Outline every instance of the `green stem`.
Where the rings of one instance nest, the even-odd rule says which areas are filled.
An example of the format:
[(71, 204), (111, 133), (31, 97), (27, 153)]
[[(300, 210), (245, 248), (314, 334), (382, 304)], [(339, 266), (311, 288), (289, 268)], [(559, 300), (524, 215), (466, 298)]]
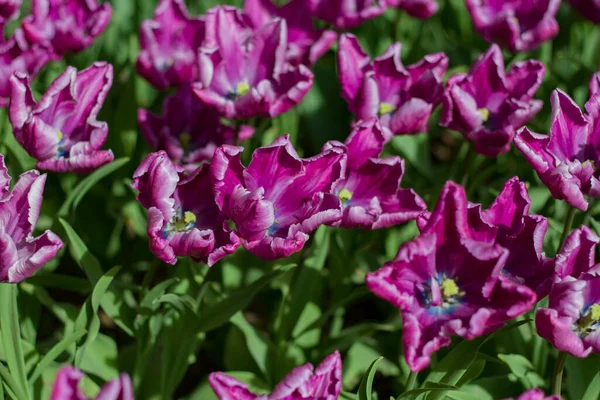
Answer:
[(556, 253), (557, 253), (561, 250), (568, 235), (570, 233), (573, 222), (577, 209), (571, 206), (569, 206), (569, 210), (564, 222), (563, 232), (562, 233), (558, 248), (557, 249)]
[(408, 391), (412, 390), (416, 388), (417, 380), (418, 373), (416, 372), (411, 371), (408, 377), (406, 387), (406, 391)]
[(466, 188), (469, 178), (469, 171), (476, 154), (473, 150), (473, 145), (470, 143), (468, 143), (468, 150), (466, 155), (464, 159), (464, 170), (463, 175), (461, 181), (461, 185)]
[(552, 393), (560, 396), (561, 392), (562, 380), (563, 373), (565, 361), (567, 353), (563, 352), (559, 352), (554, 371), (552, 383)]

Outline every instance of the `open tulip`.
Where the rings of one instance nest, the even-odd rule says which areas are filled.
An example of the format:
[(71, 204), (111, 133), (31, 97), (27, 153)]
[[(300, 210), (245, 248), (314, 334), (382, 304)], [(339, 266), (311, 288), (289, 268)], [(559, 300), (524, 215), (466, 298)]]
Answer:
[(287, 41), (287, 25), (285, 20), (277, 19), (253, 31), (246, 15), (238, 9), (228, 6), (218, 6), (208, 11), (206, 19), (206, 39), (200, 51), (199, 82), (194, 84), (195, 93), (202, 102), (216, 110), (229, 119), (260, 117), (273, 117), (285, 112), (301, 101), (312, 85), (313, 73), (304, 65), (293, 66), (286, 61)]
[[(557, 395), (547, 396), (544, 393), (541, 389), (531, 389), (524, 393), (519, 396), (516, 400), (557, 400), (561, 400), (561, 397)], [(516, 399), (506, 399), (509, 400), (514, 400)]]
[(271, 145), (256, 149), (248, 166), (244, 168), (240, 159), (243, 148), (226, 145), (219, 147), (216, 151), (211, 165), (216, 201), (222, 212), (233, 222), (245, 248), (252, 253), (264, 259), (271, 260), (289, 256), (301, 250), (308, 239), (310, 233), (323, 224), (336, 224), (342, 217), (342, 206), (340, 200), (331, 190), (344, 175), (345, 161), (345, 151), (337, 147), (330, 148), (316, 156), (304, 159), (299, 157), (286, 135), (278, 138)]
[(336, 351), (324, 359), (316, 369), (309, 363), (292, 370), (275, 388), (271, 394), (258, 395), (250, 391), (247, 385), (221, 372), (213, 373), (209, 376), (209, 382), (219, 400), (299, 400), (303, 399), (326, 400), (337, 400), (340, 394), (342, 386), (342, 362), (339, 352)]
[(545, 71), (543, 64), (534, 60), (515, 63), (506, 74), (501, 49), (497, 45), (493, 45), (476, 60), (468, 74), (458, 74), (451, 77), (448, 82), (448, 87), (443, 99), (441, 125), (462, 133), (468, 141), (473, 142), (475, 151), (488, 156), (494, 156), (508, 151), (517, 130), (538, 113), (542, 106), (542, 101), (532, 99), (542, 82)]
[(582, 16), (597, 24), (600, 24), (600, 0), (568, 0), (568, 3), (574, 8), (580, 12)]
[(384, 13), (386, 9), (386, 5), (384, 1), (372, 0), (308, 0), (308, 7), (314, 16), (330, 23), (340, 29), (351, 29), (370, 19), (372, 19)]
[(23, 0), (0, 0), (0, 25), (6, 24), (8, 22), (17, 18), (19, 14), (22, 3)]
[(442, 78), (448, 66), (448, 58), (442, 53), (427, 55), (417, 63), (404, 68), (401, 62), (401, 43), (392, 44), (385, 53), (372, 61), (362, 48), (356, 37), (351, 34), (343, 34), (339, 39), (338, 64), (338, 72), (342, 87), (342, 96), (348, 104), (350, 111), (354, 113), (357, 120), (368, 120), (375, 117), (379, 118), (384, 128), (394, 134), (413, 134), (426, 131), (428, 121), (432, 111), (442, 101), (443, 89)]
[(23, 20), (22, 26), (26, 36), (31, 43), (41, 44), (50, 48), (55, 52), (61, 55), (70, 52), (79, 52), (90, 46), (95, 38), (105, 30), (111, 19), (112, 8), (108, 2), (99, 5), (96, 0), (32, 0), (32, 14)]
[(35, 101), (29, 82), (30, 78), (25, 74), (17, 73), (10, 78), (11, 96), (9, 116), (16, 139), (31, 156), (36, 159), (38, 168), (59, 172), (87, 173), (115, 159), (111, 150), (101, 150), (108, 133), (108, 125), (104, 122), (97, 121), (96, 118), (112, 85), (113, 74), (112, 65), (98, 61), (88, 68), (79, 72), (74, 67), (67, 67), (65, 71), (53, 81), (38, 103)]
[(439, 7), (436, 0), (385, 0), (388, 6), (398, 8), (406, 11), (410, 15), (414, 17), (422, 19), (426, 19), (430, 17), (437, 12)]
[(204, 38), (205, 23), (203, 18), (193, 18), (189, 16), (184, 0), (162, 0), (157, 6), (152, 20), (147, 20), (142, 23), (140, 30), (140, 45), (141, 49), (138, 57), (136, 66), (138, 73), (160, 90), (164, 90), (170, 87), (178, 87), (192, 82), (198, 78), (198, 59), (197, 54)]
[[(85, 375), (82, 371), (70, 366), (64, 366), (58, 372), (53, 387), (50, 400), (89, 400), (78, 386), (81, 380)], [(118, 377), (110, 381), (102, 387), (100, 391), (94, 398), (96, 400), (134, 400), (133, 386), (130, 378), (128, 374), (123, 374)]]

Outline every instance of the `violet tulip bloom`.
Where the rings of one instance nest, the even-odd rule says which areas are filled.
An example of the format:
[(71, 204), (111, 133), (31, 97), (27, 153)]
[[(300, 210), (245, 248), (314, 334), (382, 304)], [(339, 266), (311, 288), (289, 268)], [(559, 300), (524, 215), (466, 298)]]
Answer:
[(468, 74), (458, 74), (451, 77), (448, 82), (448, 87), (443, 100), (442, 113), (440, 125), (461, 132), (467, 140), (473, 142), (475, 151), (488, 156), (496, 156), (509, 150), (516, 131), (540, 111), (543, 101), (532, 99), (542, 82), (545, 71), (543, 64), (534, 60), (515, 63), (506, 74), (501, 49), (495, 43), (475, 61)]
[(289, 110), (302, 100), (311, 87), (313, 80), (313, 73), (304, 65), (293, 66), (286, 61), (287, 37), (287, 26), (285, 20), (277, 19), (253, 31), (245, 14), (231, 6), (218, 6), (208, 11), (206, 19), (206, 39), (199, 55), (199, 82), (194, 84), (195, 93), (202, 102), (218, 111), (227, 118), (232, 119), (258, 117), (274, 117)]
[(97, 121), (96, 117), (102, 106), (112, 84), (113, 74), (112, 66), (104, 62), (97, 62), (79, 73), (74, 67), (68, 67), (50, 86), (38, 102), (34, 99), (27, 75), (18, 73), (10, 77), (11, 97), (9, 117), (16, 139), (31, 156), (36, 159), (38, 168), (58, 172), (67, 172), (86, 173), (112, 161), (114, 157), (111, 150), (101, 150), (108, 133), (108, 126), (106, 122)]
[(597, 24), (600, 24), (600, 0), (568, 0), (568, 3), (579, 12), (585, 18)]
[(488, 41), (498, 43), (504, 46), (512, 52), (527, 51), (535, 49), (541, 44), (554, 38), (558, 33), (559, 27), (555, 17), (560, 5), (560, 0), (467, 0), (466, 4), (476, 30), (481, 35)]
[(0, 107), (7, 107), (9, 104), (10, 91), (9, 78), (16, 72), (27, 74), (34, 77), (48, 62), (56, 58), (56, 55), (49, 50), (41, 46), (28, 44), (21, 29), (17, 29), (13, 36), (3, 43), (0, 43)]
[(33, 170), (23, 173), (19, 178), (11, 192), (10, 187), (10, 177), (4, 162), (4, 158), (0, 153), (0, 282), (17, 283), (29, 277), (36, 271), (53, 258), (62, 247), (63, 243), (57, 235), (50, 231), (46, 231), (38, 237), (33, 237), (33, 232), (38, 219), (43, 198), (43, 193), (47, 175), (40, 175), (39, 171)]
[(356, 37), (351, 34), (343, 34), (339, 39), (338, 61), (338, 72), (342, 87), (342, 97), (347, 101), (350, 111), (354, 113), (357, 120), (368, 120), (377, 116), (385, 128), (395, 134), (413, 134), (426, 131), (429, 118), (432, 111), (442, 100), (443, 92), (442, 78), (448, 66), (448, 58), (442, 53), (427, 55), (416, 64), (404, 67), (400, 61), (401, 43), (392, 44), (384, 54), (372, 61), (362, 48)]
[[(85, 374), (81, 371), (71, 366), (64, 366), (58, 372), (52, 390), (50, 400), (88, 400), (79, 387), (79, 382), (84, 378)], [(104, 385), (94, 399), (97, 400), (134, 400), (133, 386), (130, 378), (128, 374), (123, 374)]]
[(591, 97), (595, 94), (600, 90), (600, 72), (595, 72), (590, 79), (589, 84), (589, 97)]
[(26, 36), (31, 43), (41, 44), (51, 49), (58, 54), (62, 55), (69, 52), (79, 52), (90, 46), (95, 38), (104, 31), (111, 19), (112, 8), (108, 2), (99, 5), (96, 0), (33, 0), (32, 7), (32, 14), (23, 20), (22, 26)]
[(313, 15), (318, 18), (330, 23), (339, 29), (351, 29), (356, 27), (368, 20), (377, 17), (384, 13), (386, 9), (386, 5), (384, 1), (372, 0), (307, 0), (308, 6)]
[[(203, 106), (189, 89), (183, 89), (166, 99), (163, 106), (163, 112), (161, 116), (157, 116), (144, 109), (138, 109), (138, 120), (141, 132), (153, 151), (165, 150), (172, 161), (178, 164), (192, 166), (203, 161), (209, 161), (212, 157), (216, 148), (223, 144), (234, 144), (236, 136), (235, 128), (222, 124), (219, 115)], [(253, 128), (246, 126), (240, 128), (240, 139), (244, 140), (249, 138), (253, 132)]]
[(342, 362), (340, 354), (336, 351), (324, 359), (316, 369), (309, 363), (294, 369), (277, 385), (271, 394), (256, 394), (250, 391), (247, 385), (221, 372), (209, 374), (209, 383), (219, 400), (300, 400), (304, 399), (337, 400), (340, 394), (342, 386)]
[(591, 352), (600, 353), (600, 271), (599, 266), (595, 265), (595, 250), (600, 239), (588, 228), (584, 226), (575, 231), (568, 237), (562, 250), (557, 257), (557, 277), (549, 296), (549, 304), (547, 308), (539, 308), (536, 314), (536, 327), (538, 334), (547, 340), (558, 349), (577, 357), (586, 358)]
[(147, 20), (142, 23), (140, 30), (140, 45), (141, 49), (137, 61), (136, 68), (139, 74), (160, 90), (164, 90), (170, 87), (177, 87), (190, 83), (198, 78), (198, 59), (197, 54), (204, 38), (204, 32), (205, 24), (203, 18), (193, 18), (189, 16), (184, 0), (162, 0), (157, 6), (152, 20)]
[(331, 190), (344, 175), (345, 163), (345, 152), (338, 147), (328, 149), (316, 156), (304, 159), (299, 158), (287, 135), (277, 138), (271, 145), (255, 149), (248, 167), (243, 166), (240, 159), (243, 148), (226, 145), (220, 147), (216, 150), (211, 165), (216, 201), (222, 212), (235, 224), (237, 233), (242, 239), (242, 243), (248, 251), (266, 260), (272, 260), (289, 256), (301, 250), (308, 239), (310, 233), (323, 224), (335, 224), (342, 219), (342, 205), (340, 199)]
[(3, 25), (17, 18), (18, 18), (20, 12), (20, 8), (22, 4), (22, 0), (0, 0), (0, 25)]
[(417, 18), (422, 19), (426, 19), (430, 17), (437, 12), (439, 7), (436, 0), (384, 0), (389, 7), (393, 7), (401, 9), (405, 11), (410, 15)]
[(352, 132), (346, 141), (345, 146), (338, 142), (329, 142), (325, 148), (336, 147), (345, 148), (347, 152), (347, 166), (345, 178), (336, 185), (333, 192), (342, 200), (344, 214), (340, 225), (346, 228), (354, 228), (377, 229), (388, 227), (416, 219), (427, 207), (426, 203), (411, 189), (403, 189), (399, 187), (404, 171), (404, 160), (396, 156), (384, 158), (380, 158), (385, 142), (383, 130), (377, 118), (356, 124)]
[(585, 196), (600, 197), (600, 184), (595, 166), (600, 160), (600, 146), (598, 142), (600, 115), (600, 93), (595, 93), (585, 105), (588, 115), (584, 115), (581, 110), (567, 94), (558, 89), (552, 93), (551, 100), (553, 110), (549, 135), (544, 135), (531, 132), (527, 127), (520, 130), (515, 139), (515, 144), (535, 170), (542, 181), (556, 199), (563, 199), (572, 206), (584, 211), (588, 209), (588, 202)]
[(270, 22), (276, 18), (280, 18), (286, 20), (288, 31), (288, 46), (286, 56), (287, 61), (294, 65), (303, 64), (309, 66), (314, 64), (322, 55), (328, 51), (337, 37), (336, 31), (328, 30), (319, 30), (315, 29), (311, 14), (306, 11), (306, 0), (292, 0), (281, 7), (274, 5), (271, 0), (246, 0), (244, 3), (244, 10), (252, 22), (256, 29)]
[[(520, 395), (516, 400), (561, 400), (561, 397), (557, 395), (547, 396), (544, 393), (541, 389), (531, 389)], [(508, 400), (515, 400), (513, 399), (505, 399)]]
[(212, 186), (209, 166), (204, 164), (190, 173), (172, 163), (165, 151), (148, 154), (134, 173), (132, 187), (140, 192), (136, 198), (148, 211), (148, 223), (147, 230), (149, 238), (150, 249), (156, 257), (169, 264), (175, 264), (178, 256), (182, 257), (189, 256), (196, 262), (203, 262), (211, 266), (225, 256), (234, 252), (239, 246), (240, 242), (236, 235), (229, 231), (227, 222), (215, 203)]
[(499, 328), (507, 321), (530, 310), (536, 302), (536, 295), (531, 289), (504, 276), (502, 272), (511, 251), (491, 241), (482, 241), (479, 233), (470, 225), (468, 208), (464, 188), (449, 181), (443, 189), (436, 208), (421, 228), (421, 235), (401, 247), (395, 259), (387, 263), (378, 272), (367, 274), (366, 283), (371, 292), (388, 301), (400, 309), (404, 323), (403, 341), (406, 360), (412, 371), (418, 372), (428, 366), (432, 354), (439, 349), (450, 345), (451, 337), (456, 335), (470, 340)]

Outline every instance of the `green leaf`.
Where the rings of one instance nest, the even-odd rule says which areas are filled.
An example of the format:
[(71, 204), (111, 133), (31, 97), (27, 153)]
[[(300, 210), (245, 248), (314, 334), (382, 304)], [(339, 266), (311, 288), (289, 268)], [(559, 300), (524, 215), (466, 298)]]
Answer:
[(362, 380), (357, 393), (357, 400), (372, 400), (372, 388), (374, 377), (377, 371), (377, 365), (384, 357), (379, 357), (372, 362), (368, 368)]
[(100, 263), (96, 257), (91, 254), (83, 241), (70, 225), (64, 219), (60, 218), (59, 220), (66, 232), (68, 240), (70, 254), (76, 262), (83, 270), (91, 283), (95, 285), (100, 278), (102, 277), (103, 273)]
[(65, 201), (58, 212), (58, 217), (64, 217), (68, 215), (70, 211), (74, 211), (83, 198), (92, 187), (98, 182), (123, 166), (129, 161), (129, 158), (125, 157), (116, 160), (96, 170), (80, 182), (68, 195)]
[(79, 330), (68, 335), (62, 340), (52, 347), (48, 352), (39, 362), (31, 374), (29, 381), (33, 386), (36, 381), (50, 364), (71, 345), (76, 342), (88, 332), (85, 330)]
[(399, 400), (405, 398), (413, 398), (421, 394), (430, 393), (437, 393), (449, 391), (456, 391), (461, 389), (453, 385), (449, 385), (441, 383), (434, 382), (430, 382), (426, 381), (423, 388), (415, 389), (405, 392), (398, 396), (396, 400)]
[(75, 365), (79, 366), (84, 356), (87, 346), (94, 341), (100, 330), (100, 320), (98, 316), (98, 311), (101, 301), (117, 273), (120, 271), (121, 267), (117, 266), (110, 270), (99, 279), (90, 296), (84, 304), (75, 322), (74, 331), (87, 330), (87, 334), (85, 342), (77, 350), (76, 354)]
[(235, 291), (219, 302), (211, 306), (201, 314), (201, 319), (197, 327), (199, 332), (207, 332), (217, 328), (228, 322), (234, 314), (244, 309), (258, 292), (272, 280), (293, 269), (295, 265), (290, 265), (277, 268), (266, 274), (248, 286)]
[(600, 373), (598, 373), (590, 383), (587, 388), (581, 400), (598, 400), (600, 397)]
[(23, 392), (19, 384), (15, 380), (8, 369), (0, 362), (0, 381), (2, 381), (7, 385), (7, 389), (10, 390), (9, 394), (13, 399), (18, 400), (30, 398), (25, 392)]
[[(17, 286), (12, 284), (0, 284), (0, 324), (3, 351), (10, 373), (13, 377), (20, 393), (25, 395), (24, 399), (30, 398), (25, 366), (24, 359), (17, 304)], [(13, 389), (16, 393), (17, 390)]]
[(177, 278), (171, 278), (159, 283), (149, 290), (147, 294), (144, 296), (139, 305), (140, 310), (143, 312), (149, 312), (156, 309), (155, 300), (164, 294), (168, 288), (180, 280)]
[(231, 322), (239, 328), (244, 335), (247, 348), (256, 364), (264, 376), (268, 376), (267, 365), (267, 361), (268, 345), (252, 325), (246, 320), (241, 312), (238, 312), (231, 318)]

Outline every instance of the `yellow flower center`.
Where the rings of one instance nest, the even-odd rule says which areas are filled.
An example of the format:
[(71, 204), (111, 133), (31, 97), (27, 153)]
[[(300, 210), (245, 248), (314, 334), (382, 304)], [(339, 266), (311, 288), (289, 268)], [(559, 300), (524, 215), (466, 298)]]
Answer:
[(486, 108), (479, 108), (478, 111), (482, 117), (483, 121), (483, 122), (487, 122), (487, 121), (489, 118), (490, 113), (488, 109)]
[(442, 293), (445, 298), (449, 298), (460, 294), (458, 285), (456, 283), (453, 279), (449, 279), (444, 277), (441, 286)]
[(594, 304), (590, 307), (590, 315), (592, 320), (596, 322), (596, 321), (600, 320), (600, 304), (596, 304), (598, 303)]
[(57, 130), (57, 135), (56, 133), (59, 143), (64, 137), (63, 133), (59, 130)]
[(241, 96), (247, 93), (251, 88), (251, 87), (248, 83), (244, 82), (239, 82), (236, 86), (236, 92), (237, 96)]
[(348, 201), (352, 199), (353, 194), (352, 192), (346, 189), (343, 189), (339, 192), (338, 196), (343, 203), (347, 202)]
[(175, 220), (174, 226), (177, 231), (184, 231), (188, 229), (190, 225), (190, 224), (194, 224), (197, 220), (197, 218), (195, 214), (189, 211), (185, 211), (187, 212), (184, 212), (183, 218), (179, 218)]
[(184, 132), (179, 135), (179, 140), (182, 148), (185, 150), (189, 147), (191, 140), (191, 135), (187, 133)]
[(380, 116), (393, 112), (396, 108), (396, 107), (389, 103), (384, 102), (379, 104), (379, 114)]

